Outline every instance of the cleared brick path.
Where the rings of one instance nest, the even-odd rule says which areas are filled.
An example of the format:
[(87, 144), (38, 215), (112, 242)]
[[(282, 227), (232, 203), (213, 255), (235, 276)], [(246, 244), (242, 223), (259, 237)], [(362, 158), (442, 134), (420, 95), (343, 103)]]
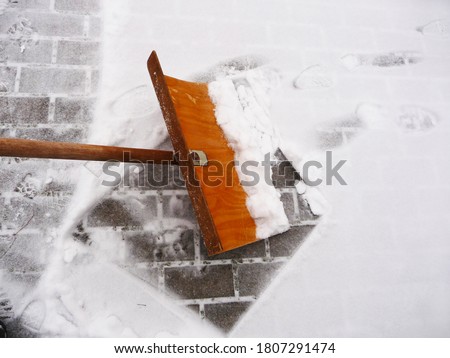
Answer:
[[(178, 303), (198, 312), (200, 318), (206, 318), (227, 332), (258, 296), (273, 276), (302, 242), (315, 225), (315, 220), (306, 203), (280, 173), (277, 179), (287, 214), (293, 227), (289, 233), (208, 259), (186, 191), (177, 187), (171, 180), (166, 188), (128, 188), (116, 190), (89, 213), (73, 238), (87, 241), (96, 232), (121, 232), (130, 255), (119, 262), (121, 266), (167, 294), (174, 296)], [(101, 8), (98, 1), (19, 0), (11, 3), (0, 19), (0, 79), (3, 91), (0, 101), (0, 132), (2, 136), (59, 141), (83, 141), (92, 118), (100, 74)], [(0, 205), (1, 216), (0, 249), (6, 250), (17, 231), (25, 224), (11, 248), (0, 262), (0, 268), (23, 285), (23, 291), (31, 289), (37, 282), (46, 264), (46, 256), (50, 251), (46, 238), (60, 223), (72, 193), (75, 180), (40, 184), (39, 178), (48, 177), (50, 170), (66, 170), (78, 165), (74, 163), (1, 158)], [(193, 227), (182, 230), (170, 244), (161, 244), (161, 234), (143, 231), (142, 217), (168, 218), (176, 217), (188, 220)], [(131, 194), (140, 201), (139, 210), (127, 204)], [(27, 331), (17, 324), (15, 335), (28, 335)], [(172, 168), (170, 174), (172, 181), (179, 177), (178, 169)], [(174, 213), (172, 204), (181, 209)]]

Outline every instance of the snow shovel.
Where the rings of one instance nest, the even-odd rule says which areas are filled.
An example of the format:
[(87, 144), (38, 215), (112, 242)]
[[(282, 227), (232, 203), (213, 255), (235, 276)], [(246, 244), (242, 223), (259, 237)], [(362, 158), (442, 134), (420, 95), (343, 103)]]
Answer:
[[(234, 151), (230, 148), (222, 130), (217, 123), (214, 111), (215, 107), (208, 93), (208, 85), (204, 83), (196, 83), (184, 81), (164, 75), (155, 51), (153, 51), (147, 62), (148, 69), (174, 149), (180, 158), (187, 158), (186, 165), (181, 165), (181, 169), (193, 206), (208, 254), (214, 255), (240, 247), (256, 241), (256, 225), (246, 205), (247, 195), (240, 183), (236, 169), (229, 163), (234, 163)], [(218, 173), (225, 179), (214, 182), (212, 186), (209, 179), (211, 175), (211, 165), (207, 163), (214, 163), (215, 169), (220, 168), (226, 172)], [(191, 153), (196, 153), (200, 150), (206, 157), (199, 163), (194, 163), (194, 158)]]
[[(229, 146), (220, 127), (216, 121), (213, 104), (208, 94), (208, 85), (204, 83), (195, 83), (183, 81), (164, 75), (155, 51), (153, 51), (147, 62), (148, 69), (175, 152), (169, 151), (72, 143), (52, 142), (18, 139), (0, 139), (0, 156), (99, 161), (115, 160), (123, 162), (140, 161), (144, 162), (151, 161), (156, 164), (167, 164), (180, 165), (208, 254), (214, 255), (240, 247), (256, 241), (256, 225), (246, 205), (247, 195), (240, 183), (236, 169), (229, 163), (234, 163), (234, 152)], [(214, 167), (226, 168), (225, 179), (210, 185), (209, 178), (211, 169), (209, 163), (215, 163)]]

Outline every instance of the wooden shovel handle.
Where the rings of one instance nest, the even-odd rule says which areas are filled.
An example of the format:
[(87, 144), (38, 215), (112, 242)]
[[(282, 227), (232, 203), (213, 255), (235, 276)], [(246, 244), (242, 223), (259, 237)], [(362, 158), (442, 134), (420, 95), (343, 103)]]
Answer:
[(16, 157), (40, 158), (73, 160), (94, 161), (103, 161), (114, 160), (122, 162), (128, 162), (139, 161), (144, 162), (151, 161), (156, 164), (177, 164), (172, 151), (153, 150), (145, 149), (85, 144), (60, 142), (54, 142), (7, 138), (0, 138), (0, 156)]

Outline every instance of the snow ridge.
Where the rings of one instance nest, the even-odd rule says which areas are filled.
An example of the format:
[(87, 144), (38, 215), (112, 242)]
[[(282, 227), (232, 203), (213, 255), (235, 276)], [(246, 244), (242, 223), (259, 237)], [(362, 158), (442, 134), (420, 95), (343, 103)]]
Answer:
[[(271, 183), (265, 183), (265, 168), (261, 164), (268, 152), (272, 156), (278, 144), (278, 136), (275, 128), (271, 125), (268, 108), (267, 83), (264, 74), (261, 70), (247, 72), (245, 84), (241, 82), (235, 83), (230, 79), (223, 79), (209, 83), (209, 94), (216, 107), (215, 111), (217, 122), (224, 132), (230, 146), (235, 151), (236, 169), (241, 183), (248, 196), (246, 204), (249, 211), (256, 224), (256, 235), (259, 240), (287, 231), (289, 227), (289, 223), (280, 199), (280, 195)], [(242, 164), (251, 161), (257, 161), (259, 166), (251, 166), (251, 170), (257, 174), (258, 181), (243, 172)]]

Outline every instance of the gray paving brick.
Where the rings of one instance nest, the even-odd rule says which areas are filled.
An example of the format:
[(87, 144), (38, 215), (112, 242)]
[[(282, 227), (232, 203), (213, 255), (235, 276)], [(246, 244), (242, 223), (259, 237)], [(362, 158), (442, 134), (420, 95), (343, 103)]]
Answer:
[(89, 36), (92, 38), (97, 38), (101, 36), (103, 29), (103, 23), (101, 18), (99, 17), (97, 17), (91, 16), (90, 19)]
[(208, 256), (206, 248), (203, 240), (200, 240), (200, 251), (202, 260), (214, 260), (233, 259), (239, 261), (240, 259), (247, 258), (265, 257), (265, 240), (260, 240), (248, 245), (220, 254), (212, 256)]
[(214, 324), (222, 329), (226, 332), (230, 331), (237, 322), (244, 312), (250, 307), (251, 303), (249, 302), (234, 302), (232, 303), (211, 304), (205, 305), (205, 317)]
[(157, 203), (158, 199), (154, 196), (149, 196), (144, 198), (137, 201), (132, 201), (128, 208), (128, 209), (135, 220), (144, 223), (154, 219), (157, 215)]
[(46, 127), (48, 128), (24, 128), (8, 129), (2, 134), (6, 137), (14, 137), (26, 139), (45, 140), (51, 141), (72, 142), (81, 142), (86, 135), (85, 130), (77, 128), (70, 128), (66, 129), (58, 128)]
[(19, 14), (15, 12), (8, 12), (2, 15), (2, 20), (0, 23), (0, 33), (6, 33), (10, 27), (22, 20), (20, 19), (27, 19), (30, 23), (32, 28), (38, 35), (49, 36), (83, 36), (84, 17), (82, 15), (49, 13), (24, 11)]
[(282, 263), (254, 263), (250, 264), (243, 264), (238, 266), (239, 288), (239, 292), (240, 296), (248, 296), (253, 295), (258, 296), (265, 288), (269, 284), (271, 280), (283, 265)]
[(83, 94), (85, 90), (85, 71), (76, 69), (43, 68), (23, 68), (22, 70), (20, 86), (20, 92), (33, 93), (56, 93), (79, 94)]
[(283, 204), (284, 210), (288, 219), (290, 224), (294, 224), (296, 217), (294, 206), (294, 198), (292, 193), (282, 193), (280, 198)]
[(161, 235), (149, 232), (125, 232), (124, 235), (132, 260), (139, 262), (151, 262), (168, 261), (193, 260), (195, 255), (194, 252), (194, 243), (192, 230), (184, 230), (180, 228), (177, 232), (172, 232), (170, 236), (171, 240), (164, 240), (166, 239), (165, 235)]
[(14, 41), (10, 41), (4, 40), (0, 42), (0, 48), (3, 48), (3, 51), (0, 51), (0, 62), (5, 61), (24, 63), (51, 63), (52, 42), (47, 40), (41, 40), (33, 45), (28, 47), (25, 51), (21, 51), (19, 44)]
[(27, 13), (25, 16), (31, 20), (33, 25), (36, 30), (40, 35), (54, 36), (79, 36), (83, 35), (84, 21), (83, 16), (73, 15), (51, 14), (44, 14), (40, 13), (36, 14), (32, 13)]
[(0, 97), (0, 123), (19, 124), (31, 124), (46, 123), (48, 120), (48, 115), (49, 99), (45, 97), (30, 98), (18, 97)]
[(9, 323), (8, 324), (8, 337), (15, 338), (36, 338), (40, 337), (39, 333), (36, 332), (36, 330), (32, 330), (24, 325), (23, 324), (20, 319), (16, 319)]
[(144, 170), (142, 170), (138, 173), (135, 172), (136, 168), (140, 169), (144, 168), (141, 163), (125, 163), (123, 167), (123, 174), (122, 179), (121, 186), (128, 189), (131, 188), (141, 190), (145, 189), (146, 184)]
[[(19, 164), (12, 158), (1, 157), (1, 161), (2, 169), (0, 172), (0, 193), (11, 192), (15, 189), (16, 183), (20, 182), (21, 178), (22, 178), (23, 174), (17, 172), (17, 168), (16, 164)], [(0, 208), (1, 206), (1, 202), (3, 199), (0, 202)], [(1, 221), (1, 215), (0, 217), (0, 223)]]
[[(48, 247), (43, 236), (39, 234), (23, 234), (21, 233), (16, 236), (12, 246), (6, 251), (4, 246), (0, 250), (0, 255), (4, 257), (0, 261), (0, 269), (4, 269), (6, 271), (12, 271), (27, 272), (40, 271), (43, 269), (45, 262), (45, 258), (42, 254), (42, 249)], [(0, 236), (0, 241), (10, 240), (10, 237)]]
[(50, 0), (10, 0), (8, 5), (12, 8), (27, 9), (49, 9), (50, 7)]
[(0, 67), (0, 94), (4, 94), (6, 92), (14, 92), (14, 86), (15, 82), (16, 72), (17, 71), (15, 67)]
[(137, 184), (134, 183), (130, 181), (124, 181), (124, 185), (125, 187), (134, 186), (138, 186), (140, 190), (149, 190), (160, 189), (164, 188), (164, 186), (158, 187), (160, 186), (154, 186), (151, 184), (155, 184), (161, 180), (163, 180), (158, 176), (156, 182), (152, 181), (153, 179), (153, 174), (155, 170), (158, 170), (158, 168), (155, 169), (152, 165), (146, 165), (143, 170), (140, 171), (136, 180)]
[(33, 271), (35, 272), (19, 272), (15, 271), (17, 272), (11, 272), (7, 275), (13, 280), (10, 280), (18, 283), (18, 284), (23, 286), (24, 287), (29, 290), (33, 289), (38, 284), (39, 280), (39, 272)]
[(296, 172), (294, 168), (290, 162), (286, 160), (283, 160), (278, 163), (272, 167), (272, 177), (273, 185), (277, 188), (282, 188), (293, 187), (300, 179), (300, 175)]
[(94, 226), (98, 227), (105, 226), (138, 226), (141, 224), (135, 220), (128, 210), (122, 203), (116, 200), (110, 199), (106, 199), (94, 208), (90, 214), (88, 218), (88, 226)]
[(199, 305), (186, 305), (185, 307), (198, 314), (199, 312)]
[(163, 196), (163, 212), (165, 216), (170, 217), (174, 217), (183, 218), (191, 221), (196, 224), (197, 220), (190, 199), (189, 195), (179, 195)]
[(233, 277), (231, 265), (218, 265), (216, 266), (169, 268), (165, 268), (165, 283), (168, 290), (183, 298), (190, 299), (201, 298), (222, 297), (233, 296), (234, 292)]
[(93, 93), (93, 94), (97, 93), (99, 88), (101, 77), (100, 71), (96, 70), (93, 70), (91, 73), (91, 93)]
[(32, 217), (34, 209), (35, 203), (30, 199), (23, 197), (17, 197), (12, 199), (9, 203), (5, 199), (0, 200), (1, 216), (1, 225), (3, 229), (18, 229), (28, 222), (28, 220)]
[(59, 41), (58, 45), (57, 56), (57, 63), (60, 64), (85, 65), (97, 65), (99, 61), (100, 51), (100, 42), (82, 41)]
[(297, 196), (299, 208), (300, 221), (306, 221), (313, 220), (318, 218), (318, 216), (314, 215), (311, 210), (308, 203), (307, 202), (299, 193)]
[(185, 185), (178, 167), (177, 166), (159, 165), (155, 165), (149, 164), (146, 168), (140, 175), (145, 175), (144, 181), (146, 185), (146, 189), (185, 189)]
[(291, 227), (289, 231), (275, 236), (270, 238), (270, 248), (271, 256), (275, 257), (282, 256), (287, 257), (292, 256), (299, 247), (310, 233), (316, 226), (307, 226), (297, 226)]
[[(32, 203), (34, 204), (32, 213), (33, 217), (28, 226), (31, 227), (43, 229), (54, 228), (58, 227), (62, 222), (66, 214), (64, 208), (69, 202), (69, 198), (62, 200), (56, 200), (52, 197), (45, 196), (39, 191), (37, 196), (33, 198)], [(20, 206), (20, 211), (24, 208)]]
[[(171, 181), (171, 188), (178, 189), (184, 189), (186, 188), (184, 179), (181, 170), (179, 166), (169, 166), (170, 169), (169, 172), (170, 177)], [(170, 147), (169, 148), (165, 148), (165, 150), (174, 150), (172, 149), (174, 148)], [(165, 144), (163, 143), (160, 145), (162, 146)]]
[(101, 0), (55, 0), (55, 9), (65, 11), (73, 11), (87, 13), (96, 13), (100, 11), (101, 7)]
[(95, 99), (91, 98), (57, 98), (56, 100), (55, 115), (54, 120), (58, 123), (91, 123), (93, 119), (93, 112), (95, 101)]

